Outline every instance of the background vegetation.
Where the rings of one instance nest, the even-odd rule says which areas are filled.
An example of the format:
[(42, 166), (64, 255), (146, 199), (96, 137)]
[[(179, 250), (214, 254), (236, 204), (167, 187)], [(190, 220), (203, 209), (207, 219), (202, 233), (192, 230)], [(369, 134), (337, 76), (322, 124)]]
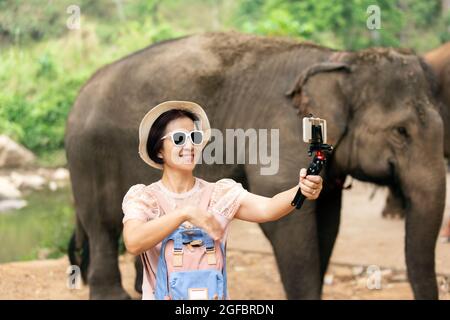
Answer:
[[(291, 1), (285, 0), (114, 0), (61, 0), (55, 1), (33, 0), (0, 0), (0, 133), (6, 133), (40, 155), (63, 148), (63, 136), (66, 117), (80, 87), (96, 69), (125, 55), (160, 40), (198, 32), (217, 30), (236, 30), (264, 35), (280, 35), (309, 40), (328, 46), (341, 49), (359, 49), (371, 46), (399, 46), (410, 47), (422, 52), (430, 49), (449, 39), (450, 14), (444, 9), (447, 1), (437, 0), (348, 0), (344, 1), (312, 0)], [(377, 4), (381, 10), (381, 29), (372, 31), (366, 27), (368, 5)], [(65, 25), (70, 15), (66, 10), (70, 4), (79, 5), (81, 12), (81, 29), (72, 31)]]

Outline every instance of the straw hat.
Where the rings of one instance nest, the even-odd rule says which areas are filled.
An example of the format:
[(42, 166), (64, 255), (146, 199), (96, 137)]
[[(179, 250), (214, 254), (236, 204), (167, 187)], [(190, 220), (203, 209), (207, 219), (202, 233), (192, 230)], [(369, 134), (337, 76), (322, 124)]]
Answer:
[(162, 170), (163, 166), (153, 161), (149, 156), (147, 152), (147, 142), (149, 133), (152, 125), (159, 116), (165, 112), (174, 109), (180, 109), (189, 111), (197, 115), (200, 122), (200, 128), (196, 128), (204, 132), (204, 139), (201, 148), (203, 149), (211, 137), (211, 133), (209, 120), (205, 112), (201, 106), (193, 102), (185, 101), (167, 101), (162, 103), (161, 103), (151, 109), (143, 118), (139, 127), (139, 155), (146, 163), (155, 168)]

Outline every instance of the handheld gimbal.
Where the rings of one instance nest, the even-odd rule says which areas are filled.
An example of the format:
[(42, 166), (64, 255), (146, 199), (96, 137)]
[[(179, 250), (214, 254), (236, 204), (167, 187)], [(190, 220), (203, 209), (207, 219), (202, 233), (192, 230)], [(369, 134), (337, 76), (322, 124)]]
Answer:
[[(314, 157), (307, 170), (307, 175), (318, 175), (326, 162), (326, 153), (333, 151), (333, 146), (326, 144), (326, 121), (319, 118), (315, 118), (311, 115), (308, 117), (303, 118), (303, 138), (304, 142), (310, 143), (308, 154), (311, 157), (314, 151), (315, 153)], [(291, 204), (291, 205), (296, 207), (296, 209), (300, 209), (306, 197), (301, 192), (300, 186), (299, 188)]]

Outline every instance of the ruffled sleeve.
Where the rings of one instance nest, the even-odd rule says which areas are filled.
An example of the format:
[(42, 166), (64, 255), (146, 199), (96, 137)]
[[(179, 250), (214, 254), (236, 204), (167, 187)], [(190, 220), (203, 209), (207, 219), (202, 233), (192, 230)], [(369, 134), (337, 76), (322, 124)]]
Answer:
[(248, 192), (248, 191), (243, 188), (242, 184), (228, 178), (217, 180), (211, 198), (210, 207), (212, 212), (219, 215), (223, 216), (230, 220), (234, 217), (239, 207), (242, 200)]
[(124, 223), (131, 219), (137, 219), (142, 221), (146, 221), (150, 220), (159, 216), (159, 208), (156, 199), (150, 193), (147, 188), (144, 184), (138, 184), (132, 186), (125, 195), (123, 199), (122, 206), (124, 217), (122, 221)]

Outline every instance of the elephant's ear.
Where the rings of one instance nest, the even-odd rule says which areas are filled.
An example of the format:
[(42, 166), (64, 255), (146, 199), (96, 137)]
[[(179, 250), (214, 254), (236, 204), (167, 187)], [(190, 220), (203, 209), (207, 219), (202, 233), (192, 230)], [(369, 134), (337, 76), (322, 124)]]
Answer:
[(349, 98), (347, 95), (350, 94), (347, 87), (351, 86), (351, 82), (350, 78), (344, 77), (345, 73), (353, 72), (353, 66), (346, 61), (351, 58), (350, 54), (346, 52), (336, 52), (326, 61), (315, 64), (306, 69), (299, 75), (291, 88), (286, 92), (286, 96), (292, 99), (293, 107), (296, 109), (299, 116), (306, 116), (311, 113), (316, 117), (320, 117), (328, 120), (328, 137), (331, 144), (336, 144), (344, 134), (350, 117)]
[(300, 94), (303, 87), (310, 77), (316, 74), (324, 72), (328, 72), (341, 70), (345, 71), (350, 72), (351, 70), (349, 65), (343, 62), (332, 62), (326, 61), (328, 62), (324, 62), (315, 64), (308, 68), (298, 76), (294, 84), (285, 94), (289, 97), (293, 97), (296, 93)]

